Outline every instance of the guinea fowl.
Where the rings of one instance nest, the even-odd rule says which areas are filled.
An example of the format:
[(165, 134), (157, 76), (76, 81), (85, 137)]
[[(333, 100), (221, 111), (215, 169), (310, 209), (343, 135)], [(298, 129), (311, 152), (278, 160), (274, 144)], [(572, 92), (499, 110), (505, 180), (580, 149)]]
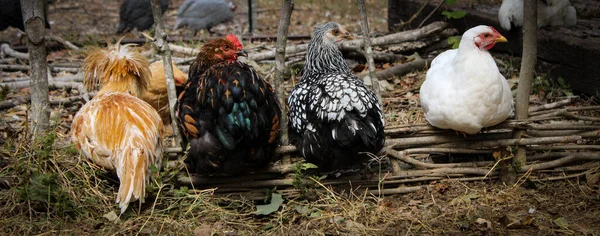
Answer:
[(120, 184), (116, 201), (119, 205), (123, 214), (127, 208), (129, 203), (138, 199), (143, 203), (145, 195), (145, 187), (148, 183), (151, 173), (151, 167), (161, 169), (162, 159), (162, 144), (161, 135), (163, 124), (159, 115), (155, 109), (147, 103), (137, 97), (145, 91), (150, 78), (150, 73), (147, 60), (139, 53), (130, 51), (129, 45), (121, 45), (119, 41), (110, 50), (98, 49), (91, 52), (83, 61), (84, 81), (88, 89), (93, 89), (98, 82), (103, 86), (92, 100), (85, 104), (75, 115), (71, 128), (71, 140), (84, 156), (103, 168), (116, 171)]
[(383, 147), (385, 139), (384, 132), (384, 119), (379, 99), (359, 78), (351, 74), (342, 54), (335, 43), (347, 39), (353, 39), (348, 32), (337, 23), (331, 22), (316, 27), (309, 45), (302, 77), (300, 81), (293, 89), (288, 99), (289, 109), (289, 131), (290, 141), (298, 147), (307, 161), (315, 164), (323, 170), (330, 170), (357, 164), (369, 157), (361, 152), (377, 153)]
[[(153, 14), (152, 16), (151, 0), (124, 0), (121, 5), (119, 15), (120, 19), (117, 31), (116, 33), (119, 34), (131, 31), (135, 28), (139, 31), (142, 31), (150, 29), (154, 23)], [(169, 4), (169, 0), (161, 0), (160, 3), (161, 12), (164, 13), (167, 9)]]
[[(559, 26), (563, 25), (570, 26), (577, 24), (577, 18), (576, 9), (571, 5), (569, 0), (537, 0), (538, 13), (537, 22), (538, 27), (541, 27), (549, 25), (554, 26)], [(498, 12), (498, 18), (502, 28), (509, 31), (513, 25), (519, 27), (523, 26), (523, 0), (503, 0), (502, 4)]]
[(237, 57), (245, 54), (237, 37), (232, 34), (226, 37), (213, 40), (208, 42), (202, 46), (198, 55), (190, 67), (188, 81), (183, 92), (179, 95), (176, 107), (176, 115), (185, 136), (189, 139), (190, 145), (186, 161), (192, 169), (200, 173), (221, 173), (233, 175), (246, 171), (248, 167), (263, 167), (272, 161), (274, 152), (278, 142), (279, 122), (281, 115), (280, 107), (272, 87), (258, 75), (254, 69), (243, 62), (237, 61)]
[(498, 42), (508, 42), (505, 38), (492, 27), (488, 26), (477, 26), (466, 31), (463, 35), (458, 49), (448, 50), (440, 54), (432, 61), (431, 66), (426, 75), (426, 79), (420, 87), (420, 102), (424, 112), (426, 120), (433, 126), (444, 129), (451, 129), (471, 134), (477, 133), (484, 127), (493, 126), (507, 119), (513, 112), (513, 98), (509, 84), (499, 70), (492, 57), (488, 51)]
[(196, 34), (198, 30), (206, 29), (210, 34), (212, 27), (225, 22), (232, 21), (236, 7), (233, 3), (222, 0), (187, 0), (179, 7), (175, 29), (186, 27), (191, 30), (195, 31)]

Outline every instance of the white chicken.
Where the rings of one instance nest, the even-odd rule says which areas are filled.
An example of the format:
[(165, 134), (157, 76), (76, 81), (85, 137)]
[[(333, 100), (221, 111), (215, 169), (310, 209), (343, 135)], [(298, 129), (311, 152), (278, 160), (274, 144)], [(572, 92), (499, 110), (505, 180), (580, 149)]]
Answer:
[(492, 48), (497, 42), (507, 42), (506, 38), (492, 27), (488, 26), (477, 26), (466, 31), (463, 35), (458, 49), (449, 50), (440, 54), (432, 61), (431, 66), (426, 75), (426, 79), (420, 89), (420, 102), (424, 112), (426, 120), (433, 126), (444, 129), (451, 129), (471, 134), (477, 133), (484, 127), (492, 126), (502, 122), (512, 115), (514, 103), (511, 90), (507, 81), (500, 73), (498, 68), (488, 50)]
[[(538, 11), (537, 26), (541, 27), (549, 25), (554, 26), (559, 26), (563, 25), (570, 26), (577, 24), (577, 16), (575, 8), (571, 4), (569, 0), (538, 0), (537, 3)], [(523, 25), (523, 0), (503, 0), (503, 1), (498, 13), (498, 18), (502, 28), (506, 30), (511, 30), (512, 25), (519, 27)]]

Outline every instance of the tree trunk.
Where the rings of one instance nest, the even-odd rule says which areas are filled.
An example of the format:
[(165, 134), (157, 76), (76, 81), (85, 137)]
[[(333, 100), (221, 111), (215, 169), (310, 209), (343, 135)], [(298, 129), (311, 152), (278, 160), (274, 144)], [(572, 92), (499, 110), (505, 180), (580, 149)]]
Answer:
[(369, 71), (369, 75), (371, 83), (369, 84), (379, 99), (382, 102), (380, 90), (379, 83), (376, 76), (374, 62), (372, 54), (373, 54), (371, 45), (371, 41), (369, 35), (369, 29), (368, 24), (367, 13), (365, 4), (365, 0), (356, 0), (359, 8), (359, 13), (361, 20), (361, 27), (363, 38), (364, 44), (365, 58), (366, 56)]
[(35, 1), (29, 0), (21, 0), (22, 12), (27, 40), (29, 55), (29, 61), (31, 70), (31, 129), (32, 141), (44, 134), (48, 131), (49, 127), (50, 111), (49, 92), (47, 74), (47, 54), (45, 44), (45, 10), (44, 1), (40, 0)]
[[(515, 109), (515, 120), (524, 120), (528, 118), (529, 100), (535, 68), (537, 53), (537, 0), (525, 0), (523, 4), (524, 14), (523, 37), (523, 53), (519, 79)], [(520, 168), (526, 164), (525, 146), (519, 146), (514, 154), (513, 165)], [(515, 130), (514, 138), (519, 139), (527, 131), (523, 130)]]
[[(275, 78), (274, 83), (282, 110), (282, 117), (280, 118), (281, 144), (286, 146), (288, 142), (287, 115), (285, 93), (284, 81), (283, 77), (285, 68), (285, 58), (287, 38), (291, 15), (294, 7), (294, 0), (283, 0), (283, 6), (281, 10), (281, 14), (277, 34), (275, 61)], [(284, 162), (289, 162), (289, 157), (284, 158)]]
[(177, 101), (177, 96), (175, 86), (171, 55), (167, 39), (167, 35), (164, 29), (164, 24), (162, 18), (162, 12), (160, 8), (160, 0), (151, 0), (152, 10), (155, 26), (155, 32), (154, 43), (160, 55), (162, 56), (165, 74), (166, 75), (167, 93), (169, 100), (169, 106), (171, 118), (171, 123), (175, 137), (174, 147), (181, 146), (183, 151), (183, 140), (177, 124), (177, 120), (174, 114), (174, 108)]

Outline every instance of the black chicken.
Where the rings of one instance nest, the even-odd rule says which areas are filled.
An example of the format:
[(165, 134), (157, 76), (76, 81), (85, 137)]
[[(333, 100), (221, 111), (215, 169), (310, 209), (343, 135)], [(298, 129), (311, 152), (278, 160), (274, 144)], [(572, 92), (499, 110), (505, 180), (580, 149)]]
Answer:
[(253, 68), (242, 62), (237, 61), (238, 55), (245, 55), (241, 44), (234, 35), (229, 35), (225, 38), (221, 38), (210, 41), (202, 46), (199, 53), (190, 68), (188, 81), (185, 86), (185, 90), (179, 95), (176, 107), (176, 115), (183, 132), (190, 142), (190, 147), (186, 162), (199, 173), (222, 173), (233, 175), (243, 172), (249, 167), (259, 167), (267, 165), (272, 161), (273, 154), (278, 142), (280, 109), (276, 96), (271, 86), (259, 76)]
[(332, 170), (360, 163), (369, 157), (361, 152), (377, 153), (384, 146), (384, 122), (380, 102), (375, 94), (367, 88), (361, 80), (350, 73), (348, 66), (335, 43), (353, 37), (337, 23), (331, 22), (317, 26), (313, 33), (308, 49), (303, 74), (301, 80), (293, 89), (288, 99), (289, 109), (289, 131), (290, 141), (298, 147), (307, 161), (315, 164), (323, 170)]
[[(24, 31), (24, 22), (22, 14), (20, 0), (0, 0), (0, 31), (6, 30), (9, 26), (12, 27), (17, 28)], [(47, 12), (48, 4), (54, 1), (44, 1), (45, 6), (44, 11), (44, 15), (46, 19), (45, 24), (47, 29), (50, 29), (50, 25), (48, 21)]]
[[(152, 16), (151, 0), (124, 0), (121, 5), (119, 14), (120, 20), (116, 34), (120, 34), (125, 32), (129, 32), (135, 28), (140, 31), (142, 31), (150, 29), (154, 23), (153, 14)], [(160, 3), (161, 12), (164, 13), (167, 9), (169, 4), (169, 0), (161, 0)]]

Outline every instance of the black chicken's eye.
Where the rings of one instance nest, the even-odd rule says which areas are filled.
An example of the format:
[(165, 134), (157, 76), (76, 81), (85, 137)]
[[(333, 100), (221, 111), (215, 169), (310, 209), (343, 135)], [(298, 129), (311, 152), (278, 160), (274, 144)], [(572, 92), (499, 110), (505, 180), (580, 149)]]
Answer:
[(225, 45), (224, 48), (225, 50), (229, 50), (229, 46), (227, 45)]

